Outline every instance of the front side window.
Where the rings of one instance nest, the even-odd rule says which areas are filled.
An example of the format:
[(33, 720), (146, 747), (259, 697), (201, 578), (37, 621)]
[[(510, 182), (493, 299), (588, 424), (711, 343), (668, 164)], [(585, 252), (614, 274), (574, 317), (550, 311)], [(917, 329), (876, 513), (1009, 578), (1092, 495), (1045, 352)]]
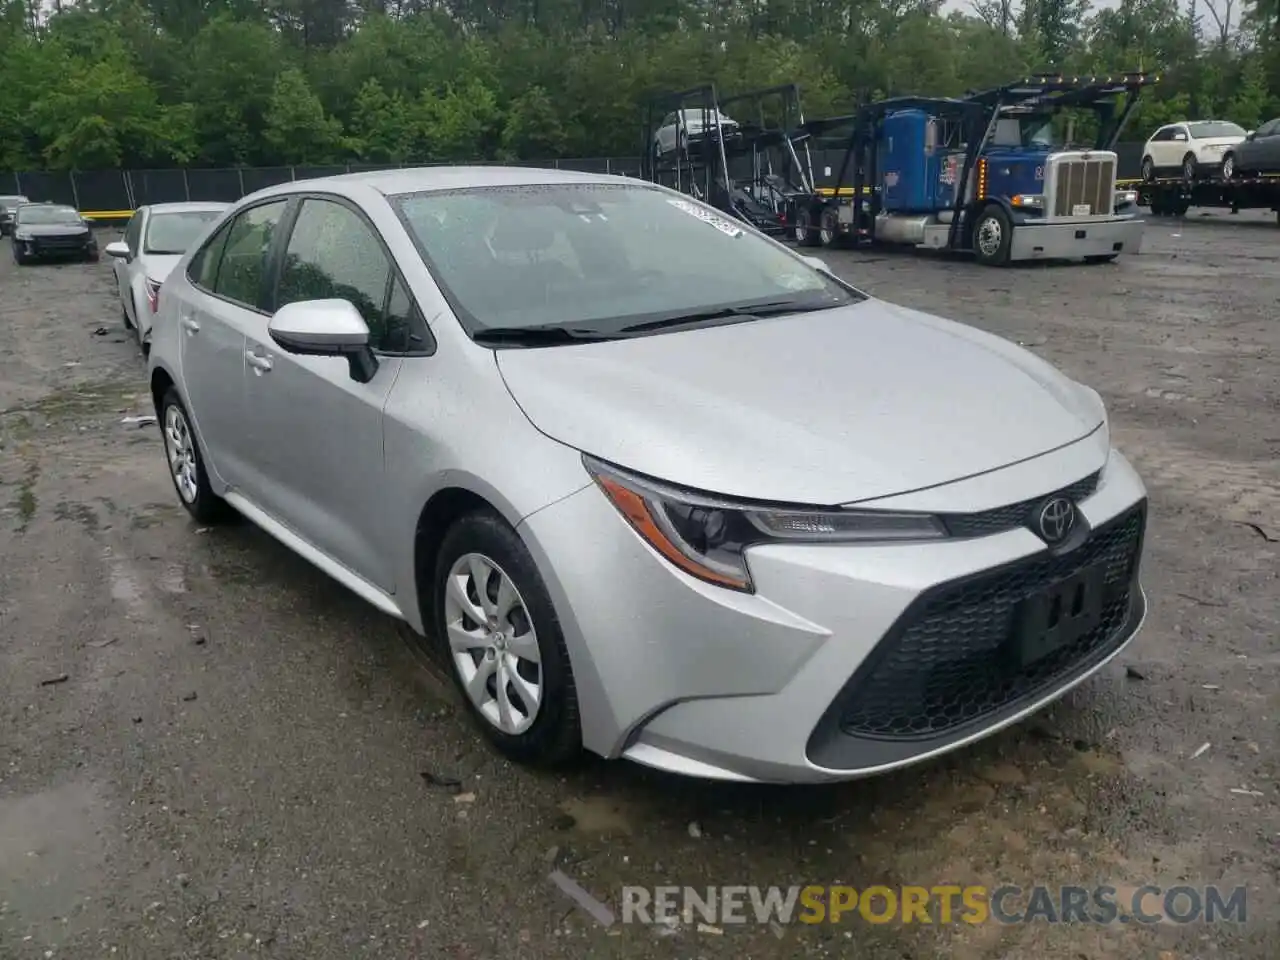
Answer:
[(1189, 125), (1191, 136), (1196, 139), (1204, 139), (1222, 137), (1246, 137), (1246, 130), (1234, 123), (1222, 121), (1214, 121), (1194, 123)]
[(287, 206), (285, 199), (246, 209), (231, 222), (215, 279), (210, 289), (217, 295), (256, 309), (262, 304), (267, 261), (275, 231)]
[(334, 201), (307, 198), (303, 203), (290, 237), (281, 271), (276, 308), (292, 302), (321, 299), (345, 299), (354, 305), (370, 327), (370, 345), (378, 349), (387, 348), (388, 330), (385, 310), (392, 271), (388, 257), (367, 223), (351, 209)]
[(168, 255), (181, 255), (198, 239), (208, 223), (219, 216), (219, 211), (182, 211), (176, 212), (152, 213), (147, 223), (144, 252), (149, 254)]
[(590, 330), (601, 335), (625, 333), (637, 324), (662, 323), (718, 310), (747, 320), (763, 314), (825, 309), (862, 299), (855, 292), (724, 213), (655, 187), (585, 183), (469, 189), (419, 193), (392, 198), (395, 206), (468, 333), (473, 337), (489, 328), (561, 327)]
[(39, 204), (26, 204), (17, 209), (17, 221), (23, 225), (67, 225), (82, 224), (82, 219), (78, 211), (71, 207)]

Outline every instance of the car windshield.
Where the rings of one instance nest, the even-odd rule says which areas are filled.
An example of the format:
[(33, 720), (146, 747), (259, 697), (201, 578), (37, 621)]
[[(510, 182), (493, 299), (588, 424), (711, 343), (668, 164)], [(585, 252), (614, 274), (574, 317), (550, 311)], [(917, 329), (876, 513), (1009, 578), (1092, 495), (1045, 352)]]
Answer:
[(1235, 123), (1214, 121), (1215, 122), (1199, 122), (1189, 124), (1191, 136), (1196, 139), (1202, 139), (1218, 137), (1245, 137), (1246, 131)]
[(69, 207), (47, 205), (22, 205), (17, 212), (17, 220), (24, 225), (64, 225), (79, 224), (83, 221), (78, 211)]
[(735, 219), (681, 196), (649, 186), (580, 183), (463, 189), (402, 195), (391, 199), (468, 333), (473, 337), (489, 328), (524, 328), (614, 334), (637, 324), (658, 325), (684, 318), (689, 322), (714, 322), (728, 314), (745, 321), (755, 315), (831, 308), (862, 297)]
[(185, 253), (189, 247), (201, 234), (208, 223), (220, 215), (218, 210), (155, 213), (149, 218), (144, 245), (144, 253), (178, 255)]

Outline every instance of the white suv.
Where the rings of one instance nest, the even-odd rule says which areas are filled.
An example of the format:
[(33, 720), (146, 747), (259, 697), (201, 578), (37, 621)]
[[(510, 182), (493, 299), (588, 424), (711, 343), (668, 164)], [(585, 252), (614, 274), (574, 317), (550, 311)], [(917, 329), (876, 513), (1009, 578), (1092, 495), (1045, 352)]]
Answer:
[(1227, 121), (1206, 121), (1173, 123), (1159, 128), (1145, 144), (1142, 165), (1142, 178), (1149, 182), (1163, 173), (1180, 173), (1184, 179), (1191, 180), (1221, 172), (1224, 155), (1228, 149), (1245, 140), (1247, 132), (1237, 124)]

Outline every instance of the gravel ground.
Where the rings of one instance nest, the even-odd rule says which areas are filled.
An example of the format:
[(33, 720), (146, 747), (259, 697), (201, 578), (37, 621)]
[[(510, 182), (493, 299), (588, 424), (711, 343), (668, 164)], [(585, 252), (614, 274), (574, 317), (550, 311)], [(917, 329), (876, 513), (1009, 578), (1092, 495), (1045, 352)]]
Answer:
[[(108, 264), (16, 268), (0, 253), (0, 958), (279, 958), (856, 957), (1039, 960), (1275, 958), (1280, 870), (1280, 645), (1280, 391), (1277, 380), (1280, 237), (1271, 215), (1214, 215), (1151, 223), (1144, 254), (1107, 267), (1035, 266), (999, 270), (912, 254), (832, 253), (832, 267), (882, 298), (959, 318), (1021, 342), (1100, 390), (1111, 405), (1114, 438), (1146, 477), (1153, 503), (1145, 579), (1152, 609), (1144, 631), (1120, 660), (1053, 709), (972, 749), (900, 774), (838, 787), (783, 789), (688, 783), (623, 764), (594, 763), (563, 778), (512, 769), (483, 747), (442, 681), (419, 663), (399, 628), (247, 524), (206, 532), (189, 523), (169, 485), (155, 428), (121, 423), (146, 408), (142, 355), (121, 326)], [(810, 927), (600, 927), (547, 880), (555, 867), (616, 908), (623, 884), (1029, 884), (1247, 886), (1248, 918), (1244, 924), (870, 924), (859, 918)]]

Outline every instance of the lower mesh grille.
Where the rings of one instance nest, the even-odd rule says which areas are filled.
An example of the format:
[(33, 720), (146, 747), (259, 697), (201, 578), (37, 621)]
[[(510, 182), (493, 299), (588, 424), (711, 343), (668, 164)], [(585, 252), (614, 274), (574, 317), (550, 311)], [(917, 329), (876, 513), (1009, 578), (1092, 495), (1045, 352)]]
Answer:
[[(1095, 531), (1084, 545), (1061, 557), (1046, 553), (940, 589), (910, 609), (845, 688), (838, 703), (840, 730), (859, 737), (908, 739), (936, 737), (1047, 690), (1104, 656), (1125, 638), (1145, 525), (1145, 503), (1117, 519)], [(1099, 564), (1104, 601), (1101, 618), (1094, 629), (1044, 657), (1025, 664), (1010, 654), (1019, 603)]]

